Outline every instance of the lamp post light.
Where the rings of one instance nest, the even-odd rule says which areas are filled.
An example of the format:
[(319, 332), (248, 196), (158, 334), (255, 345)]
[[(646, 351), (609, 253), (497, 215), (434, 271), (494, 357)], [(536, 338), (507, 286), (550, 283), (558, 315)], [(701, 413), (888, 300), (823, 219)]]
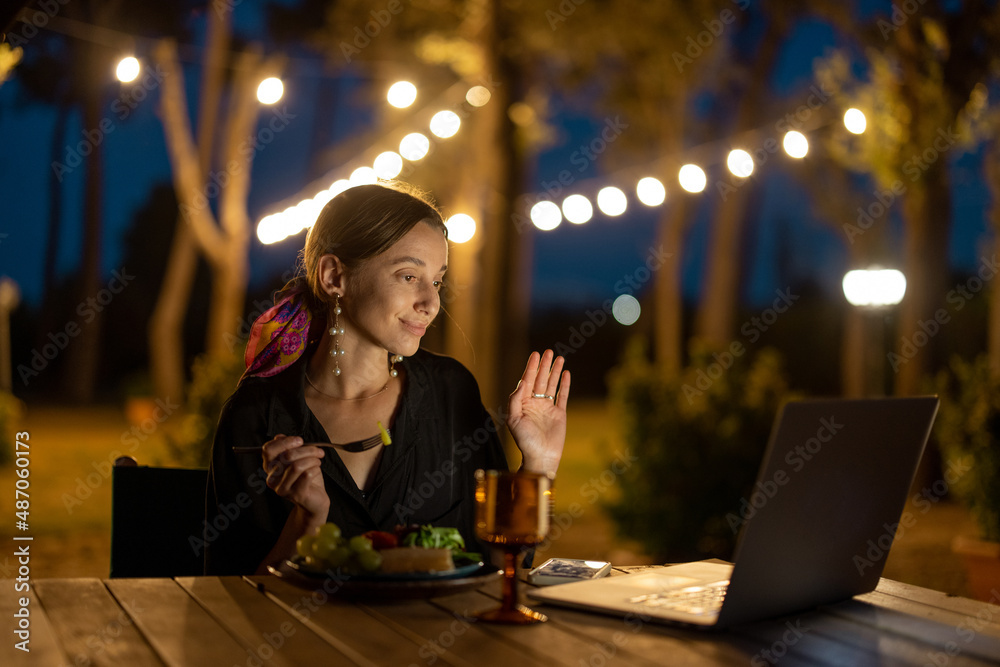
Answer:
[(848, 395), (880, 395), (884, 393), (884, 378), (885, 316), (888, 309), (900, 303), (905, 293), (906, 283), (904, 275), (898, 270), (873, 267), (867, 269), (853, 270), (846, 273), (842, 283), (844, 293), (849, 303), (859, 309), (861, 318), (855, 321), (856, 326), (848, 328), (849, 343), (846, 347), (844, 363), (848, 365), (847, 379), (845, 391)]

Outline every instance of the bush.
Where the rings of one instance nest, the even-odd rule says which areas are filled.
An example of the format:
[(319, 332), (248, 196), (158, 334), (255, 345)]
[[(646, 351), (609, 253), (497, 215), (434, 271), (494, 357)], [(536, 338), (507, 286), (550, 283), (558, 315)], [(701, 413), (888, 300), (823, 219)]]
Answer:
[(208, 467), (216, 425), (223, 405), (234, 390), (245, 368), (242, 354), (232, 353), (223, 355), (203, 354), (196, 358), (192, 366), (192, 378), (186, 392), (186, 398), (181, 415), (177, 420), (171, 420), (162, 431), (165, 447), (177, 465), (188, 467)]
[(0, 466), (9, 464), (14, 458), (14, 453), (16, 434), (23, 415), (23, 404), (14, 395), (4, 391), (0, 391)]
[(982, 355), (970, 364), (957, 357), (937, 376), (937, 388), (941, 398), (941, 403), (935, 426), (935, 431), (945, 460), (959, 470), (969, 469), (955, 480), (947, 479), (958, 495), (968, 506), (979, 526), (982, 539), (1000, 542), (1000, 379), (991, 377), (987, 355)]
[(764, 349), (751, 360), (698, 347), (693, 350), (691, 364), (676, 377), (668, 378), (646, 359), (641, 343), (631, 344), (623, 364), (611, 373), (612, 399), (622, 419), (625, 443), (638, 461), (622, 474), (620, 498), (605, 506), (621, 537), (638, 541), (659, 562), (679, 561), (713, 557), (731, 558), (739, 526), (730, 527), (726, 514), (738, 516), (740, 499), (750, 493), (776, 413), (782, 403), (790, 398), (779, 353)]

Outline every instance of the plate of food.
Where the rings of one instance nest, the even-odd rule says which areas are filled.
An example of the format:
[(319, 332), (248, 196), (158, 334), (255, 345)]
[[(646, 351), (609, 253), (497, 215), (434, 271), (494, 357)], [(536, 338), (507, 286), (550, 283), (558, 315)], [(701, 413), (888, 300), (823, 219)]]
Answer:
[(269, 566), (269, 571), (276, 576), (298, 586), (309, 589), (320, 589), (337, 596), (393, 599), (437, 597), (477, 588), (500, 576), (499, 570), (484, 563), (480, 554), (466, 552), (464, 542), (456, 529), (425, 526), (397, 527), (395, 534), (374, 530), (351, 538), (344, 537), (336, 525), (328, 523), (312, 534), (299, 539), (296, 557)]

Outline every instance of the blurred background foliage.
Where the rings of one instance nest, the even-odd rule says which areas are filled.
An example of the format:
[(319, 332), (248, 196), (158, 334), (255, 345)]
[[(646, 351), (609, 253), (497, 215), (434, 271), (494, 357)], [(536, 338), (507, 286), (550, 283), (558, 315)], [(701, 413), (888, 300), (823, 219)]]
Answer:
[(1000, 380), (991, 374), (987, 355), (982, 355), (970, 362), (957, 357), (953, 358), (948, 368), (938, 374), (936, 381), (941, 404), (934, 428), (944, 459), (944, 479), (957, 493), (970, 509), (979, 526), (982, 539), (1000, 543)]
[(636, 464), (628, 467), (619, 478), (621, 497), (605, 506), (621, 537), (637, 539), (657, 563), (716, 557), (731, 558), (739, 526), (731, 527), (727, 515), (739, 511), (741, 497), (748, 497), (776, 414), (782, 404), (796, 396), (789, 390), (781, 355), (773, 349), (735, 355), (693, 342), (690, 362), (677, 377), (666, 376), (648, 360), (643, 340), (631, 340), (622, 364), (610, 373), (611, 394), (620, 422), (624, 440)]

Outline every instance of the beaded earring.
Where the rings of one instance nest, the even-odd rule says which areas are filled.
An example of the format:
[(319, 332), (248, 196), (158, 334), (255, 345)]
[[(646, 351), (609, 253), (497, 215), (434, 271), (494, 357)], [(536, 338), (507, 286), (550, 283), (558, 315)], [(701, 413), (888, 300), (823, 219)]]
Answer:
[(398, 377), (398, 370), (395, 369), (395, 364), (402, 361), (403, 359), (402, 355), (390, 354), (390, 362), (389, 373), (391, 377)]
[(334, 318), (333, 326), (328, 330), (334, 341), (334, 346), (330, 353), (331, 357), (334, 357), (335, 365), (333, 372), (335, 376), (341, 376), (341, 370), (339, 367), (339, 357), (345, 353), (341, 346), (342, 341), (341, 337), (344, 335), (345, 331), (340, 325), (340, 315), (342, 311), (340, 304), (340, 295), (335, 293), (335, 299), (333, 308)]

